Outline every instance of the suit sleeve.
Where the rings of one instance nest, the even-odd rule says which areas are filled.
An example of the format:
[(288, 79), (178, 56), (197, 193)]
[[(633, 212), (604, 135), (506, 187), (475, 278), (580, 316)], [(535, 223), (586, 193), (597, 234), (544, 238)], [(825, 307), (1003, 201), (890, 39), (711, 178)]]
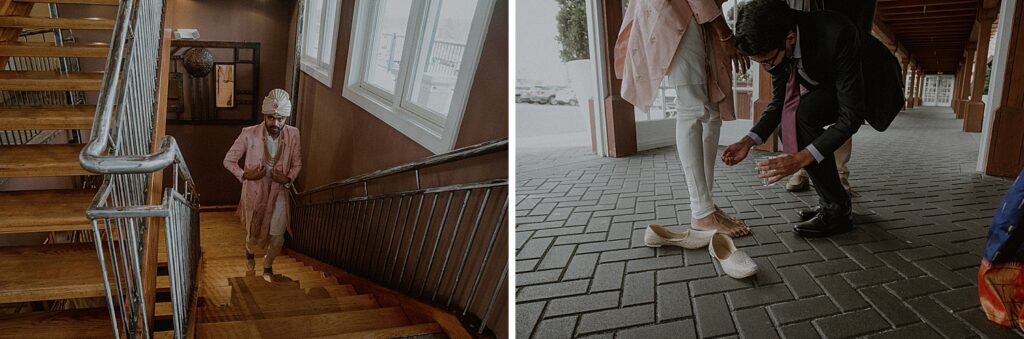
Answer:
[(301, 154), (301, 143), (300, 134), (296, 128), (294, 139), (289, 147), (293, 147), (290, 153), (290, 167), (288, 171), (287, 176), (290, 180), (290, 181), (294, 182), (300, 171), (302, 167)]
[(778, 127), (781, 121), (781, 115), (785, 100), (786, 84), (787, 79), (781, 75), (772, 74), (772, 99), (756, 124), (752, 127), (751, 132), (757, 135), (760, 139), (762, 143), (767, 140)]
[[(718, 1), (714, 0), (686, 0), (689, 4), (696, 20), (698, 24), (704, 24), (712, 21), (722, 15), (722, 13)], [(677, 2), (681, 0), (673, 0)]]
[(246, 145), (247, 143), (245, 130), (242, 131), (225, 156), (223, 162), (223, 166), (236, 177), (239, 182), (243, 181), (242, 176), (244, 172), (242, 168), (238, 165), (238, 161), (243, 157), (246, 151)]
[[(857, 132), (863, 123), (866, 111), (864, 93), (864, 82), (861, 70), (861, 56), (858, 43), (839, 43), (834, 61), (836, 72), (836, 86), (839, 114), (836, 123), (830, 127), (811, 143), (822, 155), (830, 155), (850, 138), (853, 134)], [(856, 35), (853, 26), (847, 26), (840, 35), (839, 41), (856, 41)]]

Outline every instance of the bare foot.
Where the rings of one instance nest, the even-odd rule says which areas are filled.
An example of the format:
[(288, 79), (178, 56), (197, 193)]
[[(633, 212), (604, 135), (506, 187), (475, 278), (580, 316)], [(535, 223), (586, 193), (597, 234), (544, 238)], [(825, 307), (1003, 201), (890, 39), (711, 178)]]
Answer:
[(734, 238), (744, 236), (751, 234), (750, 228), (742, 222), (729, 216), (720, 210), (717, 210), (709, 216), (696, 220), (692, 220), (691, 228), (698, 230), (707, 231), (713, 230), (719, 233), (725, 234)]

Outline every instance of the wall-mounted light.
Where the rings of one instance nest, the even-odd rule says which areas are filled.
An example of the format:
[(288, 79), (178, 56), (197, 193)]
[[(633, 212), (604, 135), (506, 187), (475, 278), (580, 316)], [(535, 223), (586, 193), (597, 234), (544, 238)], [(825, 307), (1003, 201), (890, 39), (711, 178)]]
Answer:
[(197, 29), (189, 29), (183, 28), (181, 29), (177, 29), (174, 33), (174, 38), (177, 40), (198, 40), (200, 36)]

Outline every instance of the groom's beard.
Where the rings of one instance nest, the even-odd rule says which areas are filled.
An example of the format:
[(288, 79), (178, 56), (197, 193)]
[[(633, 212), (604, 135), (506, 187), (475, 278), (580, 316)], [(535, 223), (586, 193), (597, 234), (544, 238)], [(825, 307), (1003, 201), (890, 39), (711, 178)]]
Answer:
[(275, 137), (279, 136), (281, 129), (281, 127), (275, 126), (268, 126), (267, 129), (268, 133), (272, 136)]

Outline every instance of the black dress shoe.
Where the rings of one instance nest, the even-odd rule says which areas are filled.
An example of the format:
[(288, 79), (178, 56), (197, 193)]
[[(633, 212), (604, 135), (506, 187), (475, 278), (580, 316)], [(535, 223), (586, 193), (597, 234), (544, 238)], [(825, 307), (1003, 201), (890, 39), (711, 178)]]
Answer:
[(837, 216), (827, 216), (823, 213), (819, 213), (814, 217), (809, 220), (796, 224), (793, 229), (798, 234), (805, 237), (825, 237), (841, 233), (852, 230), (853, 226), (849, 215)]
[(806, 209), (798, 211), (799, 216), (801, 221), (806, 221), (810, 220), (819, 214), (821, 210), (821, 206), (817, 206), (815, 207), (810, 209)]

